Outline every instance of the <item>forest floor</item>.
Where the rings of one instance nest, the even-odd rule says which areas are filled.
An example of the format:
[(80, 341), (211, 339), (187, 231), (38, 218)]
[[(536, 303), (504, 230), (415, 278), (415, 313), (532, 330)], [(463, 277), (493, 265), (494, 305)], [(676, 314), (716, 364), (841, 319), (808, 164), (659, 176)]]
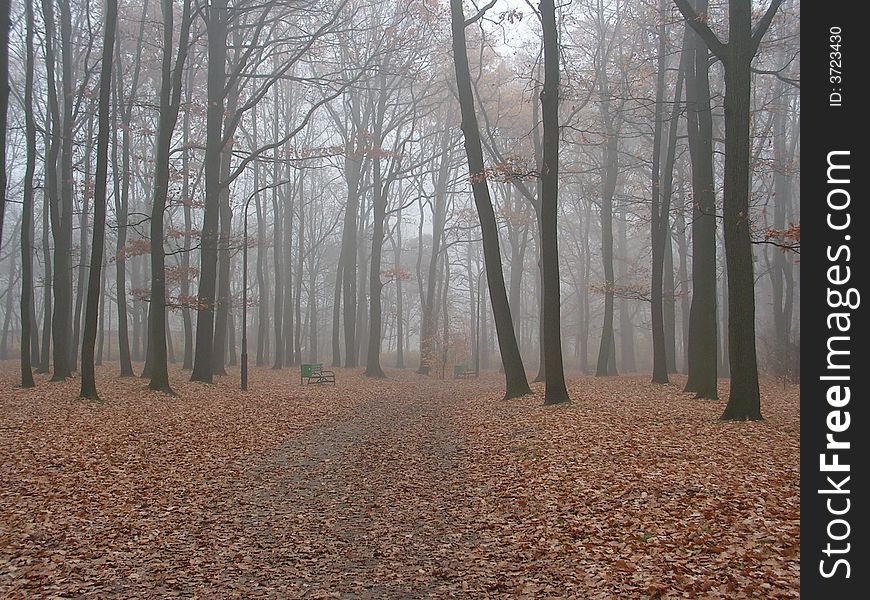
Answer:
[(387, 380), (366, 380), (354, 371), (339, 369), (337, 386), (299, 386), (297, 370), (252, 369), (250, 391), (241, 393), (235, 373), (209, 385), (191, 383), (181, 371), (171, 373), (178, 398), (148, 392), (145, 380), (116, 378), (117, 364), (98, 369), (102, 404), (77, 400), (78, 378), (58, 385), (39, 375), (35, 390), (17, 390), (17, 363), (0, 363), (0, 563), (0, 597), (144, 597), (407, 598), (430, 597), (627, 598), (725, 597), (776, 598), (799, 596), (799, 388), (765, 381), (761, 423), (719, 422), (725, 401), (695, 401), (676, 384), (654, 387), (645, 376), (570, 379), (571, 405), (543, 408), (541, 395), (503, 402), (503, 381), (496, 372), (468, 381), (439, 380), (389, 368)]

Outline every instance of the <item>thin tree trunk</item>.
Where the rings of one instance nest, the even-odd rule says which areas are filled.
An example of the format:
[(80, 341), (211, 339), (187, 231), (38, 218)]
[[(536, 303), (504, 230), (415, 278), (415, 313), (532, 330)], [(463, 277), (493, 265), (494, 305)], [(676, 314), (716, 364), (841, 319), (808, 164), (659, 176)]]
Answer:
[[(429, 374), (435, 359), (435, 335), (436, 329), (435, 316), (437, 312), (436, 307), (435, 285), (437, 272), (438, 258), (440, 254), (447, 211), (447, 188), (450, 169), (450, 141), (448, 132), (444, 132), (441, 139), (440, 152), (440, 161), (435, 183), (432, 222), (431, 250), (426, 279), (425, 296), (421, 296), (422, 306), (420, 349), (420, 361), (417, 373), (424, 374)], [(420, 233), (418, 263), (422, 260), (422, 236), (423, 216), (421, 205), (420, 226)]]
[[(11, 26), (10, 16), (11, 12), (11, 2), (6, 1), (0, 5), (0, 246), (2, 246), (3, 229), (5, 218), (7, 183), (7, 139), (8, 102), (10, 93), (9, 76), (9, 34)], [(30, 111), (30, 105), (27, 105), (26, 111)]]
[(167, 340), (165, 254), (163, 243), (164, 233), (164, 214), (168, 197), (170, 178), (170, 154), (172, 137), (180, 107), (183, 71), (188, 49), (188, 35), (190, 27), (190, 2), (186, 1), (184, 5), (177, 59), (173, 69), (172, 56), (174, 15), (172, 0), (162, 0), (163, 26), (163, 51), (160, 94), (160, 108), (154, 172), (154, 192), (150, 222), (151, 298), (149, 309), (149, 356), (151, 363), (149, 389), (174, 395), (169, 380), (167, 358)]
[(51, 125), (50, 144), (46, 153), (45, 165), (46, 177), (46, 194), (49, 199), (52, 237), (54, 242), (53, 259), (54, 269), (52, 283), (53, 307), (51, 321), (53, 372), (51, 381), (62, 381), (70, 375), (68, 367), (68, 338), (65, 336), (70, 317), (68, 280), (69, 268), (69, 244), (66, 236), (65, 219), (66, 212), (61, 192), (58, 187), (59, 176), (57, 170), (57, 165), (63, 133), (55, 79), (56, 62), (55, 55), (55, 19), (53, 1), (43, 0), (43, 7), (45, 30), (45, 48), (49, 111), (51, 115)]
[[(280, 178), (279, 163), (276, 162), (273, 169), (273, 177), (275, 185), (272, 192), (273, 223), (273, 251), (275, 298), (273, 310), (274, 314), (273, 324), (274, 328), (274, 341), (275, 353), (273, 365), (273, 369), (281, 369), (284, 365), (283, 320), (284, 309), (283, 244), (284, 211), (282, 209), (283, 202), (279, 202), (279, 197), (277, 183)], [(276, 112), (273, 122), (273, 134), (277, 140), (278, 134), (278, 97), (276, 88), (275, 98)]]
[(336, 271), (333, 298), (332, 325), (331, 335), (332, 357), (332, 366), (337, 367), (341, 366), (340, 328), (341, 306), (341, 297), (343, 277), (343, 263), (340, 258)]
[[(126, 248), (128, 228), (128, 216), (130, 203), (131, 157), (132, 110), (134, 105), (142, 61), (135, 60), (134, 72), (131, 79), (130, 97), (119, 112), (122, 120), (121, 127), (115, 127), (113, 133), (113, 151), (117, 152), (118, 144), (117, 133), (120, 128), (122, 132), (122, 155), (121, 159), (122, 171), (119, 176), (117, 166), (119, 162), (115, 155), (114, 166), (115, 211), (117, 223), (115, 263), (116, 267), (116, 300), (118, 312), (118, 329), (120, 377), (134, 377), (132, 364), (128, 318), (126, 279)], [(123, 100), (123, 74), (119, 69), (115, 75), (116, 94), (116, 105)], [(136, 48), (136, 57), (141, 56), (146, 19), (141, 19)], [(115, 47), (116, 63), (121, 66), (121, 44)], [(143, 15), (147, 15), (149, 2), (145, 0), (143, 4)]]
[(614, 287), (613, 242), (613, 197), (615, 192), (618, 169), (617, 136), (610, 122), (609, 109), (603, 109), (607, 139), (605, 143), (604, 181), (601, 205), (601, 223), (602, 253), (605, 281), (605, 305), (596, 371), (595, 376), (618, 375), (613, 359), (615, 348), (613, 321), (614, 313)]
[(688, 371), (688, 343), (690, 312), (690, 303), (688, 265), (688, 245), (686, 237), (685, 204), (681, 185), (680, 190), (680, 200), (676, 223), (677, 231), (677, 242), (679, 254), (680, 309), (681, 314), (682, 368), (684, 373)]
[(110, 134), (110, 107), (113, 52), (117, 19), (117, 0), (107, 0), (104, 22), (104, 34), (99, 93), (98, 120), (97, 159), (94, 192), (94, 220), (90, 275), (88, 282), (88, 287), (83, 334), (80, 395), (85, 398), (98, 399), (95, 380), (94, 357), (104, 249), (107, 191), (108, 159), (108, 150)]
[(87, 267), (88, 257), (88, 246), (87, 242), (89, 203), (92, 199), (91, 160), (93, 152), (93, 118), (88, 118), (87, 135), (85, 146), (85, 160), (84, 187), (81, 200), (80, 234), (79, 241), (80, 250), (78, 275), (76, 285), (75, 307), (73, 314), (73, 334), (70, 352), (70, 359), (71, 370), (75, 372), (80, 348), (79, 344), (80, 340), (83, 303), (89, 272)]
[(51, 145), (49, 141), (50, 121), (50, 115), (46, 114), (45, 141), (46, 157), (44, 161), (44, 184), (42, 219), (42, 241), (44, 270), (43, 277), (43, 323), (41, 356), (38, 364), (37, 373), (48, 373), (50, 369), (51, 343), (51, 316), (53, 312), (52, 280), (53, 282), (51, 241), (50, 234), (50, 219), (52, 199), (50, 193), (52, 188), (49, 180), (51, 171), (49, 157)]
[(296, 327), (294, 333), (294, 342), (293, 365), (301, 364), (302, 360), (302, 336), (303, 330), (301, 306), (303, 274), (305, 250), (304, 243), (305, 245), (304, 229), (305, 225), (304, 210), (305, 202), (303, 185), (304, 181), (304, 171), (300, 171), (300, 194), (298, 207), (297, 252), (297, 271), (295, 281), (295, 317)]
[(283, 366), (289, 366), (293, 364), (293, 343), (294, 321), (293, 298), (293, 271), (292, 253), (295, 197), (296, 195), (295, 188), (291, 187), (285, 196), (283, 205), (284, 223), (283, 257), (284, 271), (285, 275), (284, 282), (283, 307), (283, 331), (279, 342), (282, 346)]
[[(95, 366), (101, 366), (103, 362), (106, 324), (105, 326), (106, 302), (107, 302), (106, 291), (106, 276), (102, 276), (100, 283), (100, 292), (99, 315), (97, 345), (97, 350), (95, 362)], [(106, 267), (105, 256), (103, 258), (101, 270), (105, 273)]]
[[(25, 87), (24, 109), (25, 115), (26, 163), (23, 185), (23, 193), (21, 235), (22, 282), (20, 300), (21, 330), (20, 347), (21, 388), (30, 388), (35, 386), (32, 370), (31, 342), (33, 306), (33, 186), (36, 158), (36, 128), (33, 114), (34, 60), (34, 20), (32, 0), (25, 0), (26, 38)], [(5, 22), (0, 22), (0, 43), (4, 56), (0, 61), (8, 60), (8, 14), (10, 3), (5, 3), (3, 10)], [(4, 165), (2, 179), (0, 183), (0, 193), (5, 195), (6, 179)], [(8, 85), (5, 78), (0, 83), (4, 89), (1, 93), (8, 94)], [(0, 77), (7, 74), (8, 65), (0, 65)], [(5, 166), (5, 141), (3, 141), (4, 148), (0, 153), (0, 160)], [(5, 131), (5, 122), (3, 123), (0, 131)], [(5, 121), (5, 114), (1, 118)], [(5, 207), (0, 207), (1, 212)], [(5, 105), (1, 110), (5, 111)]]
[(394, 271), (397, 275), (396, 280), (396, 339), (397, 343), (396, 350), (396, 367), (402, 370), (405, 366), (404, 355), (404, 320), (403, 291), (402, 286), (403, 276), (401, 263), (402, 259), (402, 211), (400, 206), (397, 212), (396, 243), (394, 253)]
[[(620, 356), (621, 372), (630, 373), (637, 371), (634, 343), (634, 330), (629, 309), (629, 300), (625, 298), (620, 298), (619, 303)], [(622, 212), (622, 218), (617, 218), (617, 234), (620, 258), (617, 262), (617, 275), (621, 281), (626, 275), (626, 258), (628, 254), (626, 213)]]
[(668, 373), (674, 373), (678, 371), (676, 364), (676, 307), (674, 265), (672, 230), (670, 229), (666, 232), (665, 239), (663, 293), (663, 319), (665, 334), (665, 345)]
[(652, 154), (651, 207), (652, 274), (651, 279), (651, 322), (653, 349), (653, 364), (652, 383), (663, 384), (669, 381), (668, 377), (663, 312), (664, 233), (668, 230), (664, 223), (669, 218), (662, 205), (661, 156), (664, 113), (664, 90), (666, 82), (666, 46), (667, 26), (664, 18), (665, 8), (665, 0), (659, 0), (657, 74), (653, 146)]
[(17, 286), (20, 274), (15, 259), (15, 254), (10, 254), (11, 263), (9, 269), (8, 287), (6, 291), (6, 299), (4, 309), (4, 317), (2, 329), (2, 335), (0, 335), (0, 360), (4, 360), (8, 359), (8, 345), (10, 322), (11, 324), (14, 302), (14, 296), (13, 291)]
[(182, 199), (185, 234), (183, 238), (183, 250), (181, 259), (183, 272), (180, 287), (180, 291), (182, 298), (182, 316), (184, 332), (184, 354), (182, 370), (192, 370), (194, 349), (193, 336), (193, 327), (190, 304), (191, 254), (192, 212), (192, 202), (190, 186), (189, 144), (190, 136), (190, 111), (192, 100), (193, 76), (194, 69), (188, 69), (186, 77), (186, 94), (185, 103), (186, 107), (183, 118), (183, 143), (184, 149), (182, 153)]

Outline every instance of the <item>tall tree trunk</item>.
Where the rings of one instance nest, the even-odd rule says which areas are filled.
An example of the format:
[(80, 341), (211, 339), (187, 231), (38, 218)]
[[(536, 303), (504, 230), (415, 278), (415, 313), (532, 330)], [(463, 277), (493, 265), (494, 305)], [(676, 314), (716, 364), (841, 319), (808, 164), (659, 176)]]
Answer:
[(50, 159), (51, 147), (50, 134), (51, 113), (47, 110), (45, 131), (44, 188), (42, 218), (41, 222), (44, 271), (43, 276), (43, 323), (41, 355), (38, 364), (37, 373), (43, 374), (50, 372), (51, 342), (52, 337), (51, 326), (51, 316), (53, 312), (52, 281), (53, 283), (52, 254), (50, 232), (50, 215), (52, 211), (51, 205), (53, 200), (50, 194), (53, 189), (50, 180), (52, 174)]
[(402, 211), (400, 205), (397, 215), (396, 240), (394, 252), (394, 271), (397, 276), (395, 280), (396, 284), (396, 339), (397, 343), (396, 350), (396, 367), (402, 370), (405, 366), (404, 355), (404, 314), (402, 281), (403, 283), (402, 264)]
[[(39, 365), (41, 354), (39, 339), (40, 334), (37, 313), (35, 297), (35, 284), (31, 288), (30, 313), (30, 363), (32, 367)], [(33, 216), (31, 216), (31, 231), (30, 237), (33, 248), (33, 253), (36, 254), (35, 239), (36, 236)], [(35, 280), (35, 275), (31, 275), (31, 280)], [(31, 215), (33, 211), (33, 204), (31, 204)], [(30, 272), (33, 273), (32, 267)]]
[[(257, 253), (256, 260), (257, 304), (257, 335), (256, 366), (262, 366), (267, 362), (269, 321), (268, 312), (269, 293), (265, 275), (265, 239), (263, 209), (260, 193), (256, 193), (254, 198), (257, 221)], [(252, 110), (252, 135), (253, 147), (258, 148), (258, 110), (255, 106)], [(260, 165), (255, 163), (253, 177), (254, 191), (260, 190)]]
[(544, 52), (544, 82), (540, 97), (543, 122), (543, 157), (540, 222), (541, 231), (543, 324), (545, 379), (545, 404), (555, 404), (568, 401), (569, 397), (564, 377), (562, 349), (561, 343), (560, 282), (558, 246), (559, 124), (558, 120), (559, 98), (559, 47), (554, 0), (541, 0), (539, 7), (541, 11)]
[[(687, 70), (687, 129), (692, 168), (692, 189), (693, 207), (692, 230), (692, 290), (687, 347), (688, 380), (684, 391), (696, 393), (695, 398), (717, 399), (717, 346), (716, 239), (716, 212), (713, 161), (713, 141), (708, 58), (708, 51), (703, 41), (695, 32), (687, 32), (692, 65)], [(708, 0), (693, 0), (697, 14), (707, 14)]]
[(257, 217), (257, 247), (256, 270), (258, 308), (257, 323), (257, 337), (256, 366), (264, 366), (268, 360), (269, 348), (269, 291), (265, 269), (266, 253), (263, 208), (259, 193), (255, 199), (255, 205)]
[[(11, 24), (10, 16), (11, 12), (11, 2), (7, 1), (0, 4), (0, 246), (2, 246), (3, 227), (5, 219), (7, 180), (7, 139), (8, 102), (10, 93), (9, 76), (9, 35)], [(29, 105), (25, 111), (30, 110)]]
[(197, 303), (196, 349), (191, 380), (211, 383), (213, 379), (214, 331), (218, 252), (218, 231), (221, 203), (222, 183), (223, 127), (226, 79), (227, 31), (228, 15), (227, 0), (213, 0), (208, 8), (207, 125), (205, 163), (205, 181), (206, 193), (201, 240), (200, 263), (200, 276)]
[(309, 259), (309, 275), (308, 304), (307, 309), (309, 313), (309, 345), (308, 350), (309, 362), (316, 363), (318, 358), (318, 316), (316, 287), (318, 271), (316, 262), (313, 254)]
[[(785, 252), (774, 249), (769, 272), (773, 298), (773, 309), (775, 373), (781, 377), (787, 376), (791, 370), (791, 341), (790, 337), (793, 306), (794, 277), (792, 264)], [(792, 201), (792, 165), (797, 135), (793, 133), (792, 142), (788, 143), (788, 117), (791, 100), (786, 98), (785, 104), (775, 117), (773, 138), (775, 166), (774, 177), (774, 192), (773, 229), (784, 230), (787, 226), (786, 217)], [(784, 96), (785, 86), (781, 82), (777, 87), (780, 98)]]
[(674, 263), (672, 234), (672, 230), (666, 231), (664, 256), (663, 301), (663, 318), (665, 334), (665, 345), (668, 373), (674, 373), (678, 371), (676, 364), (676, 307)]
[(301, 309), (302, 301), (302, 289), (305, 249), (305, 238), (304, 234), (305, 228), (304, 208), (305, 204), (303, 187), (304, 177), (303, 179), (304, 171), (300, 171), (300, 194), (298, 208), (297, 251), (296, 263), (297, 267), (295, 282), (295, 303), (294, 301), (296, 327), (294, 333), (294, 340), (293, 365), (299, 365), (302, 361), (302, 336), (304, 328), (302, 321), (302, 313)]
[(293, 340), (294, 322), (293, 299), (293, 272), (292, 252), (294, 217), (294, 209), (296, 192), (294, 187), (289, 187), (288, 192), (284, 197), (283, 210), (284, 227), (283, 228), (284, 238), (282, 243), (284, 272), (283, 315), (283, 330), (279, 342), (282, 346), (283, 366), (293, 365)]
[[(274, 314), (273, 324), (274, 328), (274, 345), (275, 351), (273, 369), (281, 369), (284, 365), (283, 323), (284, 305), (284, 279), (283, 238), (284, 219), (283, 202), (279, 201), (279, 192), (277, 183), (280, 179), (280, 164), (276, 161), (273, 170), (274, 186), (272, 192), (273, 226), (273, 253), (274, 275), (275, 297), (273, 310)], [(278, 109), (279, 99), (276, 85), (275, 102), (276, 106), (273, 124), (273, 135), (277, 140), (278, 134)]]
[(335, 283), (333, 295), (332, 327), (331, 332), (332, 366), (337, 367), (341, 366), (340, 328), (341, 308), (341, 297), (343, 278), (343, 262), (339, 258), (335, 276)]
[(188, 69), (186, 77), (186, 92), (185, 103), (186, 107), (183, 118), (183, 143), (184, 149), (181, 156), (182, 164), (182, 193), (183, 213), (185, 234), (183, 238), (183, 249), (181, 260), (183, 273), (181, 278), (180, 291), (182, 298), (182, 314), (184, 333), (184, 354), (182, 366), (182, 370), (190, 370), (193, 366), (194, 345), (193, 340), (193, 327), (190, 304), (191, 259), (192, 209), (192, 202), (190, 184), (190, 171), (188, 146), (190, 138), (190, 111), (192, 100), (193, 78), (194, 69)]
[[(115, 210), (117, 223), (116, 242), (116, 300), (118, 312), (118, 330), (120, 373), (121, 378), (134, 376), (131, 353), (128, 321), (129, 313), (127, 303), (126, 276), (126, 247), (128, 231), (128, 218), (130, 202), (130, 187), (132, 176), (131, 163), (132, 110), (134, 105), (142, 61), (135, 59), (131, 85), (130, 95), (119, 112), (122, 120), (121, 127), (115, 127), (113, 133), (113, 151), (117, 152), (118, 144), (117, 133), (119, 128), (122, 132), (121, 147), (121, 157), (122, 173), (118, 173), (119, 162), (115, 155), (114, 166)], [(116, 105), (123, 101), (123, 74), (119, 69), (115, 75), (116, 97)], [(140, 22), (136, 48), (136, 57), (141, 56), (146, 18)], [(115, 47), (117, 65), (121, 66), (121, 44)], [(147, 15), (149, 2), (144, 0), (142, 14)]]
[(52, 381), (61, 381), (70, 376), (68, 361), (68, 338), (66, 334), (70, 318), (69, 286), (69, 240), (65, 217), (66, 213), (62, 191), (58, 188), (59, 176), (57, 170), (57, 165), (61, 142), (64, 136), (64, 130), (59, 107), (55, 77), (56, 66), (55, 51), (55, 20), (53, 0), (43, 0), (43, 8), (45, 27), (45, 49), (49, 107), (51, 115), (51, 126), (50, 143), (45, 159), (46, 181), (46, 193), (50, 201), (51, 232), (54, 244), (53, 257), (54, 271), (52, 281), (53, 306), (51, 324), (53, 348), (52, 354), (53, 364)]
[(75, 305), (73, 313), (73, 327), (72, 342), (70, 350), (70, 362), (71, 370), (75, 372), (79, 353), (83, 302), (89, 274), (87, 266), (88, 258), (88, 246), (87, 241), (89, 204), (92, 199), (91, 160), (93, 152), (93, 131), (94, 127), (93, 118), (89, 116), (87, 128), (87, 138), (85, 142), (85, 167), (83, 188), (81, 196), (81, 211), (79, 233), (79, 265), (76, 286)]
[[(664, 165), (654, 159), (654, 168), (662, 168), (654, 174), (653, 207), (652, 215), (653, 229), (652, 301), (654, 354), (654, 383), (664, 383), (668, 382), (668, 373), (675, 372), (675, 347), (674, 282), (670, 216), (670, 210), (673, 192), (673, 179), (681, 101), (685, 71), (689, 66), (685, 34), (683, 44), (666, 138), (662, 139), (662, 121), (663, 105), (657, 108), (657, 147), (660, 153), (662, 142), (666, 147)], [(659, 29), (660, 53), (659, 66), (662, 72), (658, 78), (663, 90), (665, 82), (664, 71), (666, 64), (664, 56), (666, 50), (665, 2), (662, 0), (660, 7), (662, 17)]]
[(681, 184), (680, 189), (680, 200), (676, 223), (677, 233), (677, 242), (679, 254), (680, 307), (681, 319), (681, 333), (682, 369), (684, 373), (688, 372), (688, 342), (690, 315), (690, 303), (688, 265), (688, 245), (686, 237), (685, 204)]
[(356, 284), (357, 306), (355, 317), (355, 341), (356, 365), (365, 364), (368, 347), (368, 304), (367, 300), (368, 280), (366, 268), (367, 260), (365, 242), (365, 235), (368, 229), (368, 215), (367, 206), (361, 204), (358, 222), (357, 238), (357, 280)]
[[(225, 147), (221, 149), (220, 164), (219, 217), (217, 296), (215, 311), (212, 353), (212, 374), (226, 375), (228, 331), (230, 316), (232, 310), (231, 281), (231, 263), (232, 223), (233, 213), (230, 201), (229, 176), (232, 158), (231, 148)], [(238, 110), (239, 96), (238, 84), (233, 83), (225, 94), (226, 103), (224, 124), (221, 129), (223, 138), (231, 136), (234, 130), (232, 115)], [(236, 47), (240, 43), (238, 29), (234, 29), (234, 43)]]
[(380, 277), (384, 232), (384, 224), (386, 213), (387, 192), (384, 185), (381, 181), (379, 159), (374, 159), (374, 175), (375, 196), (374, 201), (372, 243), (369, 278), (370, 300), (370, 314), (369, 323), (370, 327), (367, 347), (365, 376), (384, 379), (385, 375), (380, 364), (380, 358), (382, 331), (382, 296), (383, 283)]
[(110, 107), (113, 52), (117, 19), (117, 0), (107, 0), (104, 22), (104, 33), (100, 79), (98, 113), (97, 160), (94, 191), (94, 223), (90, 273), (87, 296), (83, 334), (80, 395), (85, 398), (98, 399), (95, 380), (94, 357), (104, 249), (107, 191), (108, 159), (108, 150), (110, 134)]
[(665, 0), (659, 0), (657, 76), (652, 158), (651, 207), (652, 274), (651, 279), (651, 322), (653, 349), (653, 364), (652, 383), (664, 384), (669, 382), (668, 377), (663, 316), (663, 297), (664, 240), (662, 235), (668, 230), (662, 222), (667, 220), (668, 216), (661, 206), (662, 201), (661, 168), (662, 135), (664, 115), (664, 90), (666, 83), (666, 39), (667, 33), (664, 15)]
[[(617, 134), (612, 125), (609, 108), (609, 99), (602, 102), (602, 114), (605, 123), (606, 135), (604, 163), (603, 191), (601, 203), (601, 227), (602, 249), (605, 283), (605, 302), (601, 336), (595, 376), (618, 375), (612, 356), (615, 352), (615, 346), (613, 322), (614, 312), (614, 287), (613, 242), (613, 197), (615, 193), (618, 171)], [(605, 80), (604, 84), (606, 92), (602, 91), (602, 97), (610, 93)]]
[(359, 210), (359, 185), (361, 176), (362, 156), (357, 147), (358, 141), (351, 137), (346, 141), (344, 173), (347, 184), (347, 199), (345, 210), (340, 258), (342, 275), (343, 325), (345, 348), (345, 367), (358, 367), (358, 358), (356, 334), (357, 290), (357, 221)]
[(464, 134), (466, 154), (474, 199), (481, 226), (487, 280), (505, 374), (506, 384), (505, 398), (507, 399), (531, 393), (514, 331), (510, 308), (505, 290), (498, 236), (498, 227), (493, 208), (488, 185), (485, 177), (484, 164), (468, 61), (462, 0), (450, 0), (454, 63), (462, 121), (461, 127)]
[[(630, 373), (637, 371), (634, 343), (634, 330), (629, 309), (629, 299), (620, 297), (619, 304), (620, 355), (620, 371)], [(626, 276), (626, 258), (628, 254), (626, 213), (623, 212), (621, 218), (617, 218), (616, 228), (619, 247), (619, 257), (616, 270), (620, 281)]]
[[(385, 377), (380, 361), (380, 357), (383, 333), (382, 320), (382, 292), (384, 285), (381, 279), (381, 270), (387, 205), (393, 174), (389, 173), (385, 181), (382, 171), (381, 158), (375, 157), (372, 162), (373, 182), (373, 220), (369, 280), (370, 299), (369, 326), (367, 345), (365, 376), (379, 378)], [(382, 127), (386, 105), (386, 95), (381, 93), (376, 114), (375, 140), (383, 141)], [(386, 82), (382, 80), (382, 88)]]
[(729, 32), (727, 45), (719, 41), (703, 20), (698, 20), (687, 0), (678, 0), (677, 4), (689, 25), (695, 29), (710, 49), (722, 60), (725, 73), (725, 151), (723, 221), (728, 288), (728, 331), (731, 386), (728, 403), (721, 418), (727, 420), (761, 420), (761, 412), (755, 339), (755, 306), (750, 214), (750, 137), (752, 62), (759, 45), (782, 1), (773, 0), (757, 25), (752, 27), (752, 0), (729, 0), (728, 26)]
[[(33, 184), (36, 159), (36, 128), (33, 114), (34, 60), (34, 20), (32, 0), (25, 0), (26, 37), (25, 88), (24, 106), (25, 118), (26, 164), (23, 186), (23, 193), (21, 235), (22, 282), (20, 300), (21, 330), (20, 343), (20, 368), (22, 388), (30, 388), (35, 386), (31, 362), (31, 346), (33, 303)], [(6, 3), (3, 9), (5, 21), (0, 23), (0, 43), (3, 47), (0, 51), (6, 54), (0, 61), (8, 60), (8, 14), (10, 3)], [(4, 149), (0, 152), (3, 174), (0, 180), (0, 194), (5, 194), (5, 141), (3, 141)], [(8, 65), (0, 65), (0, 78), (7, 74)], [(5, 89), (0, 92), (8, 94), (8, 83), (5, 78), (0, 83)], [(5, 121), (0, 128), (5, 133)], [(6, 120), (5, 114), (0, 119)]]
[[(440, 160), (434, 187), (434, 201), (432, 215), (431, 249), (426, 279), (425, 296), (421, 296), (422, 304), (420, 347), (420, 361), (417, 373), (429, 374), (435, 360), (436, 314), (437, 314), (435, 288), (438, 264), (447, 212), (447, 190), (450, 171), (450, 141), (449, 132), (442, 132), (440, 148)], [(423, 215), (421, 205), (420, 224), (420, 232), (418, 262), (422, 259), (422, 237)]]
[(160, 104), (154, 173), (154, 192), (150, 222), (151, 302), (149, 309), (149, 342), (151, 365), (149, 389), (174, 395), (169, 380), (167, 358), (167, 340), (165, 254), (163, 243), (164, 233), (164, 214), (168, 197), (170, 178), (170, 154), (172, 138), (180, 107), (183, 70), (188, 48), (188, 35), (190, 27), (190, 2), (186, 1), (184, 5), (177, 59), (173, 69), (172, 55), (174, 20), (172, 0), (162, 0), (163, 26), (163, 52), (161, 73)]
[[(106, 276), (102, 276), (100, 284), (100, 293), (99, 314), (97, 344), (97, 351), (95, 361), (95, 366), (102, 366), (104, 354), (106, 326), (105, 322), (107, 295), (106, 292)], [(106, 269), (105, 256), (104, 255), (101, 268), (104, 273)]]

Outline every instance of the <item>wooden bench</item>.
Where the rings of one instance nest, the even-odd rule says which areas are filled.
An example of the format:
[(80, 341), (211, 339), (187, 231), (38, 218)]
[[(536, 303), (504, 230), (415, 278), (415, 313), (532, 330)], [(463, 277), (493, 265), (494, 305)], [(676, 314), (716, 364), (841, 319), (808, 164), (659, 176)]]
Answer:
[(455, 379), (474, 377), (478, 377), (478, 371), (474, 369), (470, 369), (463, 365), (455, 365), (453, 373)]
[(300, 369), (300, 385), (305, 384), (310, 384), (333, 383), (335, 386), (336, 380), (334, 371), (323, 369), (322, 363), (303, 363)]

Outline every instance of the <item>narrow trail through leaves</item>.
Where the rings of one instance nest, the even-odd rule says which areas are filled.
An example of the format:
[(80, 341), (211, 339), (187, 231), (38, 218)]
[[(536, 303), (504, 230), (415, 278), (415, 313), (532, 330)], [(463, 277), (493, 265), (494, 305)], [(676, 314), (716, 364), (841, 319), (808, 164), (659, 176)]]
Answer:
[[(540, 395), (503, 403), (497, 373), (466, 381), (427, 379), (409, 371), (390, 371), (388, 380), (370, 381), (349, 370), (338, 370), (338, 386), (300, 387), (292, 371), (253, 370), (251, 391), (241, 394), (232, 375), (211, 386), (186, 382), (185, 373), (173, 372), (178, 399), (147, 392), (143, 380), (116, 378), (111, 365), (98, 373), (104, 404), (74, 401), (78, 380), (53, 385), (40, 378), (36, 390), (15, 390), (3, 397), (0, 430), (0, 594), (15, 597), (205, 597), (342, 598), (498, 597), (558, 598), (797, 597), (799, 592), (799, 401), (797, 387), (768, 383), (764, 388), (765, 422), (732, 424), (717, 421), (723, 402), (694, 401), (676, 385), (652, 386), (645, 377), (571, 379), (572, 405), (543, 409)], [(0, 385), (14, 386), (14, 364), (0, 365)]]

